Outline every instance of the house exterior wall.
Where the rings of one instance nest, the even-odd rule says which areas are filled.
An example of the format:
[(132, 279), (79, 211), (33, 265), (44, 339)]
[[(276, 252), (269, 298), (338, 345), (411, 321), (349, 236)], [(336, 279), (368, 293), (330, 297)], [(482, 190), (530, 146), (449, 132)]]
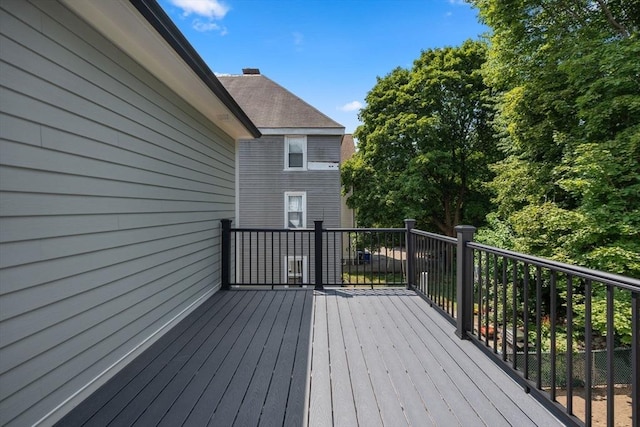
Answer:
[(45, 425), (54, 421), (93, 391), (220, 285), (220, 219), (235, 216), (235, 142), (110, 42), (58, 2), (5, 0), (0, 3), (0, 319), (0, 425), (30, 425), (44, 418)]
[[(340, 181), (338, 169), (326, 170), (284, 171), (284, 136), (264, 136), (253, 140), (241, 140), (239, 144), (239, 166), (240, 170), (239, 183), (239, 213), (238, 224), (242, 227), (257, 227), (284, 228), (284, 192), (306, 191), (307, 195), (307, 227), (312, 229), (314, 220), (324, 220), (324, 227), (340, 227)], [(321, 136), (307, 135), (307, 162), (332, 162), (339, 163), (341, 135)]]
[[(285, 213), (284, 202), (285, 192), (306, 192), (306, 228), (314, 228), (314, 220), (322, 220), (325, 228), (340, 228), (340, 180), (338, 168), (325, 170), (286, 171), (285, 166), (284, 135), (265, 135), (258, 139), (239, 141), (239, 199), (238, 226), (245, 228), (285, 228)], [(307, 163), (316, 162), (328, 162), (338, 164), (340, 160), (340, 151), (341, 135), (307, 135)], [(287, 283), (284, 274), (284, 256), (276, 261), (274, 276), (278, 283)], [(332, 272), (325, 280), (334, 283), (340, 278), (333, 277), (340, 272), (340, 268), (334, 268), (334, 263), (341, 261), (330, 258), (328, 270)], [(309, 241), (298, 238), (295, 255), (308, 251)], [(250, 266), (245, 265), (236, 274), (238, 280), (249, 275)], [(315, 273), (312, 257), (308, 257), (308, 277), (313, 278)], [(293, 248), (293, 237), (290, 235), (288, 247), (283, 239), (282, 248)], [(268, 281), (272, 278), (270, 263), (266, 263)], [(237, 250), (247, 252), (250, 245), (246, 243), (244, 250), (238, 245)], [(278, 259), (282, 253), (278, 249)], [(239, 253), (236, 258), (241, 261)]]

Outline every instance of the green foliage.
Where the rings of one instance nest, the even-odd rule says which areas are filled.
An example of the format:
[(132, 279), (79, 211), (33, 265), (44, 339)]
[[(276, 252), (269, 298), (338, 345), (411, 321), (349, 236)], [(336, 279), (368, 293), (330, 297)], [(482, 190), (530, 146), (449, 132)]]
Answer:
[(621, 0), (599, 1), (580, 0), (570, 3), (559, 0), (520, 0), (512, 3), (499, 0), (475, 0), (482, 19), (492, 28), (491, 47), (484, 70), (487, 82), (500, 91), (495, 126), (505, 158), (491, 167), (496, 177), (486, 186), (493, 191), (497, 217), (493, 223), (500, 223), (513, 232), (512, 249), (640, 278), (640, 104), (640, 33), (640, 0)]
[[(494, 239), (508, 229), (510, 249), (640, 278), (640, 77), (640, 0), (578, 0), (570, 2), (559, 0), (474, 0), (482, 20), (492, 28), (491, 45), (484, 71), (488, 83), (498, 91), (496, 131), (500, 138), (500, 147), (507, 157), (493, 166), (496, 177), (488, 186), (493, 192), (497, 213), (485, 235)], [(617, 337), (624, 343), (628, 338), (630, 308), (621, 293), (614, 304)], [(606, 301), (604, 293), (595, 288), (592, 301), (594, 329), (604, 331)], [(583, 306), (577, 304), (579, 324)], [(558, 291), (562, 293), (567, 290), (560, 285)]]
[(483, 43), (468, 41), (459, 47), (423, 51), (410, 70), (398, 68), (377, 82), (366, 98), (367, 104), (360, 114), (363, 125), (356, 130), (355, 136), (358, 140), (358, 153), (342, 166), (342, 179), (345, 190), (354, 190), (347, 204), (357, 209), (358, 221), (362, 226), (399, 226), (402, 218), (413, 217), (425, 228), (452, 235), (454, 227), (463, 222), (479, 224), (490, 210), (490, 204), (484, 184), (492, 175), (487, 165), (496, 161), (499, 155), (490, 123), (493, 117), (492, 99), (489, 88), (484, 84), (481, 69), (486, 57), (486, 47)]

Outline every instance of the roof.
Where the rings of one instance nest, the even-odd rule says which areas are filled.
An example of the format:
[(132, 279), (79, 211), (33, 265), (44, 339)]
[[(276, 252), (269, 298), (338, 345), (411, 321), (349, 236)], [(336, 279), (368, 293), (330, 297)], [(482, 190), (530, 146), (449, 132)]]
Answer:
[(244, 74), (242, 75), (218, 75), (217, 77), (263, 134), (296, 133), (296, 129), (306, 129), (300, 133), (311, 134), (344, 134), (344, 126), (333, 120), (294, 94), (265, 76), (261, 74)]
[(255, 125), (218, 80), (214, 74), (155, 0), (106, 1), (100, 0), (63, 0), (64, 4), (81, 17), (134, 59), (141, 65), (234, 139), (257, 137), (261, 135)]

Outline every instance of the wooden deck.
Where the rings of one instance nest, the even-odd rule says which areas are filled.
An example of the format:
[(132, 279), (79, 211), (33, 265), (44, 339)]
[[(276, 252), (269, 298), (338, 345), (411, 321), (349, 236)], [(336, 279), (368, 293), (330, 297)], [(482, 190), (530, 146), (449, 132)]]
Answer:
[(223, 426), (285, 425), (290, 426), (342, 426), (513, 425), (561, 425), (558, 421), (528, 395), (471, 343), (457, 339), (452, 325), (412, 291), (388, 290), (329, 290), (325, 291), (247, 290), (218, 292), (122, 371), (60, 421), (58, 425)]

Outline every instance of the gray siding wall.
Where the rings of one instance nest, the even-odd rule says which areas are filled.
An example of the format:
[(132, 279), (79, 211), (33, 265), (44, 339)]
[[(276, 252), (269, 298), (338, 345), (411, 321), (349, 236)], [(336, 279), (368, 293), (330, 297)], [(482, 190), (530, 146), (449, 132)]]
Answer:
[[(42, 1), (2, 0), (0, 7), (0, 377), (0, 425), (31, 425), (70, 398), (72, 403), (115, 372), (112, 365), (164, 332), (163, 327), (219, 286), (219, 219), (235, 216), (235, 142), (118, 49), (56, 1)], [(66, 404), (45, 423), (51, 422), (68, 409)]]
[[(239, 142), (239, 223), (241, 227), (261, 227), (284, 228), (284, 193), (292, 191), (307, 191), (307, 227), (312, 229), (314, 220), (323, 220), (325, 228), (340, 227), (340, 176), (338, 170), (318, 171), (284, 171), (284, 136), (264, 136), (258, 139)], [(307, 162), (339, 162), (341, 135), (322, 136), (308, 135), (307, 140)]]
[[(330, 170), (284, 171), (284, 136), (264, 136), (256, 140), (241, 141), (239, 145), (239, 226), (247, 228), (284, 228), (284, 192), (306, 191), (307, 228), (314, 228), (314, 220), (322, 220), (325, 228), (340, 227), (340, 181), (339, 170)], [(276, 243), (275, 254), (271, 255), (270, 242), (265, 246), (257, 242), (255, 238), (251, 243), (247, 241), (243, 248), (238, 244), (238, 251), (244, 252), (244, 263), (240, 252), (238, 255), (236, 281), (246, 283), (286, 283), (287, 279), (284, 272), (284, 256), (289, 255), (307, 255), (309, 281), (313, 281), (315, 270), (312, 254), (309, 254), (308, 240), (301, 244), (302, 239), (298, 239), (298, 248), (295, 252), (291, 235), (288, 245)], [(340, 153), (341, 135), (320, 136), (316, 135), (307, 135), (307, 162), (340, 162)], [(329, 273), (325, 273), (325, 282), (339, 283), (340, 275), (339, 260), (334, 257), (325, 257)], [(248, 251), (260, 258), (249, 262)], [(261, 247), (267, 247), (267, 262), (262, 258), (264, 251)], [(271, 266), (272, 255), (274, 264), (275, 272)], [(283, 242), (288, 240), (283, 236)]]

